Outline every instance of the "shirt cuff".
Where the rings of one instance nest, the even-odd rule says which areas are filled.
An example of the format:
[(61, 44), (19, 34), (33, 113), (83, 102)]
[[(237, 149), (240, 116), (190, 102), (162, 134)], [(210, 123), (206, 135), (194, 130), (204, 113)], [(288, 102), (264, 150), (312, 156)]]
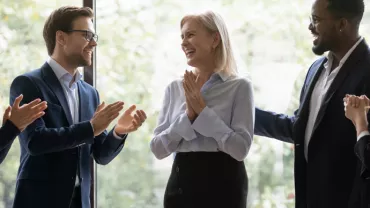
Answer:
[(125, 135), (126, 134), (121, 135), (121, 136), (117, 134), (114, 130), (113, 128), (113, 135), (115, 139), (122, 140), (126, 137), (124, 137)]
[(198, 132), (204, 136), (213, 138), (217, 141), (223, 143), (224, 143), (226, 139), (227, 139), (229, 134), (233, 132), (233, 130), (226, 125), (211, 108), (205, 107), (201, 113), (198, 116), (192, 125), (193, 129), (194, 129)]
[(94, 131), (95, 131), (92, 123), (91, 122), (90, 120), (90, 124), (92, 128), (93, 133), (94, 135)]
[(8, 119), (3, 125), (1, 128), (7, 129), (7, 131), (11, 132), (11, 136), (12, 135), (15, 137), (19, 135), (20, 133), (20, 131), (16, 125), (15, 127), (15, 124), (11, 121)]
[(173, 131), (183, 138), (187, 141), (190, 141), (196, 138), (197, 138), (197, 136), (191, 125), (192, 125), (186, 113), (183, 113), (177, 118), (172, 127)]
[(357, 140), (358, 142), (363, 136), (370, 135), (369, 131), (365, 130), (367, 131), (363, 131), (358, 135)]

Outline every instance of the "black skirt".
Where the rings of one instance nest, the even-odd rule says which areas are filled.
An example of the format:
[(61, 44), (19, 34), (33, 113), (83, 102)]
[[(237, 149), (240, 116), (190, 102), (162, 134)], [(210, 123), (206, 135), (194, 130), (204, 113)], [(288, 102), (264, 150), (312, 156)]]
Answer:
[(220, 152), (189, 152), (185, 153), (177, 153), (173, 165), (170, 177), (166, 189), (164, 199), (164, 208), (246, 208), (248, 188), (248, 179), (244, 163), (236, 160), (226, 153)]

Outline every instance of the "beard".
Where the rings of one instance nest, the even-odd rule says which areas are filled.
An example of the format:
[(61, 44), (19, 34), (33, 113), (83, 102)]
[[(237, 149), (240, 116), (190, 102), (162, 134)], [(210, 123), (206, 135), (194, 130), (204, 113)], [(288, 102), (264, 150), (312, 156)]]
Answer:
[(91, 60), (87, 60), (82, 56), (84, 55), (78, 54), (73, 54), (68, 57), (69, 62), (78, 67), (83, 67), (92, 65), (91, 64)]
[(320, 42), (318, 43), (312, 47), (312, 49), (313, 53), (320, 56), (324, 54), (326, 52), (330, 50), (330, 47), (327, 45), (330, 45), (324, 42)]

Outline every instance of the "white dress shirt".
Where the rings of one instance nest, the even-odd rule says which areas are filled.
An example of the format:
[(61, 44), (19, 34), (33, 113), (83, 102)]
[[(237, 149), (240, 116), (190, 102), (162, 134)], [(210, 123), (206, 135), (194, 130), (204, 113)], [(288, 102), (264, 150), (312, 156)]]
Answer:
[[(77, 70), (75, 75), (74, 77), (65, 69), (58, 63), (53, 59), (50, 56), (47, 60), (47, 62), (52, 69), (60, 83), (63, 89), (70, 111), (71, 112), (64, 112), (66, 113), (70, 113), (72, 118), (73, 124), (79, 123), (80, 122), (79, 113), (79, 102), (78, 87), (77, 82), (81, 80), (82, 76), (80, 72)], [(119, 137), (113, 130), (113, 134), (116, 139), (121, 139), (123, 138)], [(76, 182), (75, 186), (79, 184), (79, 177), (77, 172)], [(82, 143), (80, 146), (83, 145)], [(79, 161), (78, 164), (79, 166)]]
[(358, 142), (363, 136), (370, 135), (369, 131), (365, 130), (366, 131), (363, 131), (358, 135), (357, 140)]
[(154, 131), (154, 136), (150, 144), (151, 150), (158, 159), (162, 159), (175, 152), (214, 152), (221, 151), (226, 153), (238, 161), (244, 160), (250, 148), (252, 142), (254, 126), (254, 115), (255, 111), (254, 106), (252, 86), (251, 82), (245, 79), (214, 73), (201, 89), (201, 93), (207, 105), (192, 124), (186, 113), (186, 105), (184, 92), (181, 79), (173, 82), (166, 88), (164, 102), (158, 118), (158, 125)]
[(308, 148), (311, 137), (313, 132), (313, 128), (315, 124), (317, 116), (322, 104), (322, 102), (333, 81), (344, 64), (348, 58), (354, 50), (363, 39), (362, 36), (354, 45), (344, 56), (340, 61), (339, 65), (334, 69), (332, 71), (333, 63), (333, 53), (329, 52), (327, 61), (324, 65), (324, 69), (321, 73), (317, 81), (311, 96), (309, 108), (309, 116), (305, 132), (304, 152), (306, 160), (308, 161)]

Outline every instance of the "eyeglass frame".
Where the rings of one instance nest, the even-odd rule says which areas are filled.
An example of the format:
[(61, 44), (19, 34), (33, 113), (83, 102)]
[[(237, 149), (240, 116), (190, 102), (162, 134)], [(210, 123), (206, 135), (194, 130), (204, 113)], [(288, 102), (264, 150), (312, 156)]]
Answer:
[[(85, 34), (85, 39), (89, 42), (91, 42), (93, 39), (96, 43), (98, 40), (98, 35), (88, 30), (69, 30), (65, 31), (66, 33), (75, 32), (84, 32)], [(88, 33), (91, 33), (92, 35), (90, 40), (86, 37), (88, 37)]]

